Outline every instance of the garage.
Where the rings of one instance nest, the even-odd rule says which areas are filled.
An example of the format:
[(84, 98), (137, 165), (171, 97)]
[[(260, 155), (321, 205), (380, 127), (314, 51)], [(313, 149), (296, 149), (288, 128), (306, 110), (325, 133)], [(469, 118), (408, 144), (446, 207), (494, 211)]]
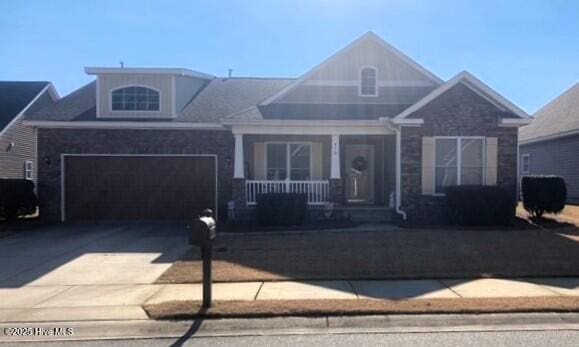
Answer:
[(62, 167), (63, 221), (129, 221), (148, 220), (153, 221), (188, 220), (207, 207), (216, 210), (217, 201), (216, 156), (212, 155), (63, 155)]

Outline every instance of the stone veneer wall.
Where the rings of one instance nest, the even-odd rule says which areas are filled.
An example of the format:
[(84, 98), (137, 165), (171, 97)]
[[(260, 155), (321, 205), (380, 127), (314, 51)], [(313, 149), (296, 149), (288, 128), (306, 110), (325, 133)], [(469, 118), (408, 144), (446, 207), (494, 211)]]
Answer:
[(440, 222), (444, 216), (444, 197), (422, 195), (421, 190), (422, 136), (481, 136), (498, 138), (497, 179), (497, 184), (511, 190), (513, 195), (516, 195), (517, 177), (517, 151), (518, 129), (513, 127), (499, 127), (500, 116), (513, 117), (513, 114), (505, 114), (489, 102), (462, 84), (458, 84), (432, 102), (413, 114), (411, 118), (424, 118), (424, 124), (419, 127), (403, 127), (401, 133), (401, 201), (402, 209), (407, 212), (410, 221), (421, 222)]
[(225, 207), (228, 201), (232, 199), (232, 190), (234, 138), (229, 131), (189, 130), (146, 130), (124, 129), (38, 129), (38, 193), (41, 219), (50, 222), (60, 221), (61, 212), (61, 154), (216, 154), (218, 159), (218, 194), (219, 214), (220, 218), (226, 215)]

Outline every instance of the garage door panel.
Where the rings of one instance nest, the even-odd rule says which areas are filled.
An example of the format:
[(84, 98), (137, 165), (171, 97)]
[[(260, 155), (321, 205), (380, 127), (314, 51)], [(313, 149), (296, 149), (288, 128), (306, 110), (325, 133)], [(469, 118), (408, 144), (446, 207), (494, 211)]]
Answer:
[(211, 157), (162, 156), (70, 156), (65, 158), (65, 213), (68, 220), (188, 220), (205, 208), (214, 208), (216, 203), (215, 178), (215, 159)]

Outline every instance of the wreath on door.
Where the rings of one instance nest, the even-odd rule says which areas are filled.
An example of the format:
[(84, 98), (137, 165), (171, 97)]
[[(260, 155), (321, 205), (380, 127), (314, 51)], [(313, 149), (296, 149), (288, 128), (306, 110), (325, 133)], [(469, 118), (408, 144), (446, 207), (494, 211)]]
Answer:
[(368, 168), (368, 164), (366, 158), (362, 157), (363, 156), (358, 156), (352, 160), (351, 167), (355, 170), (360, 172), (364, 171)]

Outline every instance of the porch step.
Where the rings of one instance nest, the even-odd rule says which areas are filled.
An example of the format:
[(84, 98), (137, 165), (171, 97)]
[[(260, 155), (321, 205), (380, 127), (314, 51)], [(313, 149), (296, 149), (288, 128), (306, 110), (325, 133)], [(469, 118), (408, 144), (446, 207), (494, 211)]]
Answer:
[(376, 223), (389, 223), (394, 221), (395, 213), (393, 209), (380, 207), (341, 207), (342, 213), (346, 216), (350, 216), (350, 218), (353, 222)]

